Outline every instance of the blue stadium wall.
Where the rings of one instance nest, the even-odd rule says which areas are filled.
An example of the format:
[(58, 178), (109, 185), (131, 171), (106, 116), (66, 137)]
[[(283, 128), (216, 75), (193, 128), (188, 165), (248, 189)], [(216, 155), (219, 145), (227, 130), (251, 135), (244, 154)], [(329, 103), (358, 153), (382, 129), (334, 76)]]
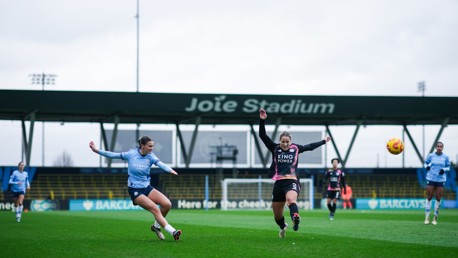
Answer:
[[(129, 200), (64, 200), (26, 200), (24, 204), (26, 209), (31, 210), (85, 210), (123, 210), (138, 209), (138, 206), (133, 206)], [(123, 174), (127, 174), (127, 168), (69, 168), (47, 167), (31, 167), (26, 169), (28, 171), (32, 187), (34, 178), (40, 173), (47, 174)], [(353, 200), (355, 206), (359, 209), (417, 209), (422, 208), (422, 200), (416, 199), (363, 199)], [(382, 175), (405, 174), (416, 175), (419, 185), (423, 187), (426, 185), (425, 172), (422, 168), (363, 168), (351, 169), (345, 170), (349, 179), (354, 175)], [(0, 211), (8, 211), (12, 210), (13, 206), (11, 195), (8, 190), (8, 185), (9, 177), (16, 167), (0, 167), (0, 183), (2, 187), (3, 197), (0, 201)], [(172, 200), (173, 208), (184, 209), (203, 209), (208, 208), (207, 203), (203, 200)], [(317, 182), (318, 175), (323, 175), (326, 169), (298, 169), (301, 178), (314, 178), (315, 191), (322, 191), (320, 182)], [(211, 175), (218, 172), (216, 168), (208, 169), (189, 169), (179, 168), (179, 174)], [(452, 169), (448, 175), (445, 187), (445, 191), (452, 191), (456, 193), (457, 189), (457, 179), (455, 169)], [(260, 175), (266, 179), (266, 169), (241, 169), (237, 172), (244, 175)], [(160, 170), (156, 169), (151, 169), (151, 185), (158, 185)], [(446, 208), (458, 208), (458, 200), (447, 200), (442, 204)], [(326, 208), (322, 199), (315, 199), (314, 208)], [(220, 207), (218, 200), (209, 200), (212, 208), (219, 209)], [(224, 177), (231, 177), (232, 173), (232, 169), (223, 169)]]

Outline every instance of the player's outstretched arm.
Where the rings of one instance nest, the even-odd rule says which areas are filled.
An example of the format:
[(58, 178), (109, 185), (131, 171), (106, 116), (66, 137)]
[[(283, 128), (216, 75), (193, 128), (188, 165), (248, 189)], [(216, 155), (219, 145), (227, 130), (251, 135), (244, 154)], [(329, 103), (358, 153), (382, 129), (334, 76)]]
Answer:
[(92, 141), (90, 141), (89, 146), (90, 148), (93, 152), (98, 154), (107, 158), (122, 159), (122, 157), (121, 153), (117, 153), (108, 151), (104, 151), (100, 150), (96, 147), (94, 142)]
[(271, 138), (268, 135), (267, 137), (265, 126), (265, 121), (267, 117), (267, 114), (265, 110), (264, 109), (260, 109), (260, 113), (259, 118), (260, 116), (259, 132), (259, 136), (263, 142), (266, 147), (271, 151), (275, 148), (277, 144), (273, 142)]

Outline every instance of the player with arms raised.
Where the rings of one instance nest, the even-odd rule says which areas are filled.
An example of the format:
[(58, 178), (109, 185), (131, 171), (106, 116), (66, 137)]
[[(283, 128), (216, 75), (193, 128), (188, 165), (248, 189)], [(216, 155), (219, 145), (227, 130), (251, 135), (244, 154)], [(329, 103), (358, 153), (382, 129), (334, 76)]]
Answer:
[(275, 143), (266, 135), (265, 122), (267, 115), (266, 111), (261, 109), (260, 114), (259, 135), (264, 144), (272, 154), (272, 163), (269, 171), (275, 181), (272, 196), (272, 205), (275, 221), (280, 228), (279, 237), (284, 238), (286, 233), (287, 225), (283, 216), (285, 204), (289, 207), (291, 218), (294, 224), (293, 227), (294, 231), (298, 231), (300, 221), (299, 210), (296, 203), (299, 195), (301, 186), (298, 175), (296, 171), (299, 159), (299, 154), (305, 151), (311, 151), (325, 144), (331, 139), (327, 136), (324, 140), (306, 145), (300, 145), (291, 142), (291, 135), (287, 132), (280, 133), (280, 143)]

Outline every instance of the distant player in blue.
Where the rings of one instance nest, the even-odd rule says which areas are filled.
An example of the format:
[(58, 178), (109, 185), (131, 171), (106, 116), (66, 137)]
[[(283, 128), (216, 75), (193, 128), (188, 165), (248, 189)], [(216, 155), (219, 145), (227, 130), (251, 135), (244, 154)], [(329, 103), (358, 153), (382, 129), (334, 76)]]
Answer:
[(11, 174), (9, 182), (13, 196), (14, 204), (15, 202), (16, 221), (20, 223), (21, 219), (23, 208), (23, 201), (27, 190), (30, 190), (30, 184), (28, 178), (28, 173), (24, 169), (25, 166), (23, 162), (18, 162), (18, 170), (16, 170)]
[(284, 212), (285, 203), (288, 206), (293, 224), (293, 230), (298, 231), (300, 222), (299, 209), (297, 205), (297, 201), (301, 188), (299, 180), (299, 176), (296, 170), (298, 165), (299, 158), (299, 154), (306, 151), (311, 151), (325, 144), (332, 138), (328, 137), (321, 141), (303, 145), (296, 144), (291, 142), (291, 135), (287, 132), (281, 132), (279, 139), (280, 143), (275, 143), (266, 135), (265, 122), (267, 118), (267, 114), (265, 110), (261, 108), (260, 113), (259, 136), (272, 155), (272, 163), (269, 170), (269, 174), (275, 182), (272, 193), (272, 207), (275, 221), (280, 228), (279, 233), (279, 238), (284, 238), (288, 225), (285, 223)]
[(160, 161), (152, 152), (154, 145), (153, 140), (147, 136), (143, 136), (138, 141), (139, 147), (135, 149), (131, 149), (127, 152), (117, 153), (97, 149), (93, 141), (90, 142), (89, 146), (93, 152), (97, 153), (102, 156), (109, 158), (127, 160), (128, 162), (128, 191), (134, 205), (138, 205), (153, 214), (156, 220), (152, 226), (151, 224), (151, 229), (158, 237), (161, 241), (165, 238), (161, 231), (161, 226), (172, 235), (175, 240), (179, 240), (182, 231), (174, 228), (169, 224), (165, 218), (171, 208), (171, 202), (165, 195), (150, 185), (150, 167), (154, 165), (171, 174), (178, 175), (178, 173), (171, 168)]
[(429, 224), (430, 220), (429, 215), (430, 217), (431, 202), (433, 195), (434, 189), (436, 192), (436, 200), (434, 208), (434, 218), (432, 222), (433, 225), (437, 225), (437, 221), (440, 207), (441, 200), (443, 193), (444, 186), (446, 181), (446, 172), (450, 170), (450, 160), (448, 156), (443, 153), (444, 144), (441, 142), (436, 142), (436, 152), (429, 154), (425, 161), (424, 166), (427, 171), (426, 180), (427, 178), (427, 197), (425, 207), (426, 218), (424, 223)]

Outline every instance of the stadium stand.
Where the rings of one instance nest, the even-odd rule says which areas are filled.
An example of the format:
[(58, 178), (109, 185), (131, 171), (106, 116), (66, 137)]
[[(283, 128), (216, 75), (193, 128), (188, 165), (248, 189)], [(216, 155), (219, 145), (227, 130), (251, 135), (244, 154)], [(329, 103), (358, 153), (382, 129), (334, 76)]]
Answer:
[[(416, 174), (347, 174), (346, 183), (352, 186), (353, 192), (353, 198), (426, 198), (426, 188), (421, 186), (418, 181)], [(444, 199), (455, 200), (456, 193), (451, 190), (447, 190), (444, 194)], [(320, 194), (325, 194), (326, 189), (323, 187), (322, 191), (315, 191), (315, 198), (321, 198)], [(319, 177), (318, 182), (322, 181), (323, 177)]]
[(59, 199), (63, 200), (72, 199), (93, 199), (129, 198), (126, 188), (126, 174), (42, 174), (38, 174), (33, 182), (31, 191), (26, 195), (26, 199)]
[[(100, 199), (123, 198), (130, 198), (127, 192), (126, 186), (127, 174), (41, 174), (37, 174), (32, 184), (32, 190), (26, 195), (26, 199), (60, 199), (64, 200), (73, 199)], [(426, 193), (424, 187), (420, 185), (416, 174), (347, 174), (346, 182), (353, 187), (353, 198), (424, 198)], [(152, 185), (170, 198), (175, 199), (201, 199), (205, 198), (205, 175), (201, 174), (181, 174), (178, 176), (173, 176), (166, 174), (160, 174), (158, 177), (158, 185)], [(214, 174), (209, 174), (209, 184), (210, 188), (209, 195), (209, 199), (221, 199), (221, 178), (233, 177), (231, 173), (222, 175)], [(317, 175), (315, 179), (315, 198), (320, 199), (325, 196), (326, 188), (322, 183), (323, 175)], [(449, 188), (444, 192), (444, 199), (456, 200), (456, 193)], [(260, 175), (250, 174), (240, 174), (237, 178), (258, 178)], [(268, 188), (266, 195), (270, 195), (271, 188)], [(4, 197), (1, 193), (0, 198)]]

